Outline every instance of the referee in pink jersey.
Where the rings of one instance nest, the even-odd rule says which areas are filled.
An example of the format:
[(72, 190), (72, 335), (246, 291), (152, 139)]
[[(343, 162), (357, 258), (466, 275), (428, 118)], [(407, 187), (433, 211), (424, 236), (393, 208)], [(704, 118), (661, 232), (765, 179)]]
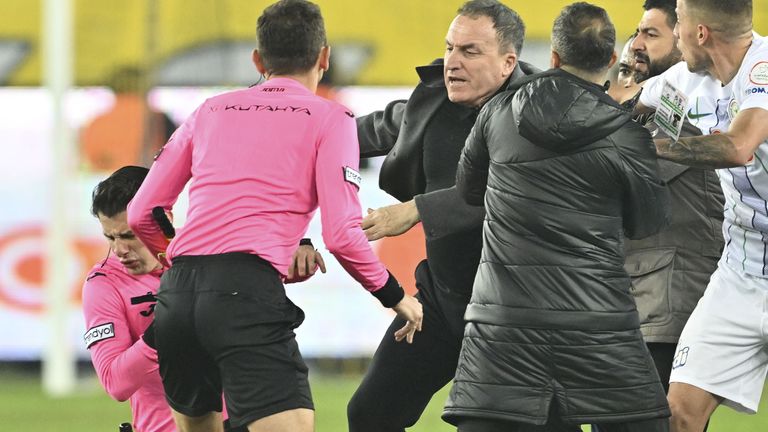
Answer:
[(155, 254), (162, 252), (167, 243), (151, 215), (155, 206), (170, 210), (185, 185), (190, 182), (187, 221), (166, 249), (173, 266), (163, 275), (155, 311), (156, 342), (165, 393), (181, 431), (221, 431), (221, 390), (224, 394), (232, 426), (247, 425), (250, 431), (313, 431), (314, 414), (307, 369), (296, 344), (294, 331), (303, 321), (305, 313), (287, 298), (283, 284), (295, 250), (318, 206), (321, 210), (324, 241), (328, 249), (348, 272), (387, 307), (393, 308), (407, 323), (394, 337), (411, 341), (423, 318), (420, 303), (404, 293), (400, 285), (375, 257), (361, 228), (362, 212), (357, 195), (360, 179), (358, 172), (359, 150), (354, 116), (343, 105), (315, 96), (316, 85), (329, 65), (330, 49), (327, 44), (323, 20), (318, 6), (305, 0), (282, 0), (265, 9), (257, 24), (258, 47), (253, 54), (254, 64), (267, 80), (261, 85), (216, 96), (204, 102), (173, 135), (154, 162), (149, 175), (128, 208), (128, 225)]

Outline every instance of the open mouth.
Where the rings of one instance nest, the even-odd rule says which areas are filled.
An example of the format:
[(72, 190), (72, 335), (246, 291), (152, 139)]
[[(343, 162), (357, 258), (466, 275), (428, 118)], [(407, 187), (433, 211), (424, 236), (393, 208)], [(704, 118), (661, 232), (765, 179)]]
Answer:
[(448, 84), (450, 85), (466, 83), (467, 81), (467, 80), (459, 78), (453, 77), (448, 77)]
[(646, 68), (648, 67), (649, 59), (647, 56), (637, 53), (634, 58), (635, 63), (635, 67), (640, 66), (642, 67), (640, 68)]

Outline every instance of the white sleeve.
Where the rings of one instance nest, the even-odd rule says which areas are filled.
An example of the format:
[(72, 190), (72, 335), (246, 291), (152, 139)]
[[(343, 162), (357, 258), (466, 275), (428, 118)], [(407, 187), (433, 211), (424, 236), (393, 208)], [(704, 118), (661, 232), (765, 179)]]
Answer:
[(756, 56), (748, 60), (750, 63), (746, 69), (746, 76), (739, 77), (741, 88), (736, 90), (738, 93), (742, 93), (742, 98), (739, 104), (739, 109), (743, 110), (751, 108), (760, 108), (768, 110), (768, 53), (763, 56)]
[(641, 104), (649, 108), (657, 109), (659, 105), (663, 88), (663, 81), (664, 74), (650, 78), (643, 84), (643, 88), (639, 100)]

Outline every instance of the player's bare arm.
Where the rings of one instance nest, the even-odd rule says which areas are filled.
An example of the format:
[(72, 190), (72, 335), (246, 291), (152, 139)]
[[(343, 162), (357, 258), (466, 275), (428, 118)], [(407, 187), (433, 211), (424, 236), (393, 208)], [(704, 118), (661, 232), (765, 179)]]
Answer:
[(755, 151), (760, 144), (768, 140), (768, 110), (753, 108), (739, 112), (732, 123), (729, 132), (723, 134), (680, 138), (676, 143), (667, 138), (655, 140), (658, 156), (672, 161), (701, 168), (708, 168), (712, 169), (727, 168), (746, 165), (752, 159)]

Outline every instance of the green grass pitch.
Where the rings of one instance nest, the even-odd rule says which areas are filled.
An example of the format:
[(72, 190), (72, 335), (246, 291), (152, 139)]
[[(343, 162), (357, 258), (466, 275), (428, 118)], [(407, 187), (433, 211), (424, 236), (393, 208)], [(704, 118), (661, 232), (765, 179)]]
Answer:
[[(0, 430), (10, 432), (42, 431), (49, 432), (115, 432), (119, 423), (130, 419), (129, 404), (116, 402), (108, 398), (93, 376), (79, 380), (77, 393), (73, 396), (62, 398), (50, 398), (43, 395), (38, 378), (34, 375), (7, 373), (0, 373)], [(312, 386), (316, 409), (316, 432), (343, 432), (347, 430), (345, 414), (347, 402), (360, 380), (360, 375), (327, 375), (314, 373), (312, 377)], [(766, 395), (761, 404), (761, 412), (753, 416), (743, 415), (726, 408), (719, 408), (713, 419), (709, 431), (714, 432), (768, 432), (768, 403)], [(452, 427), (440, 420), (440, 412), (448, 392), (446, 388), (436, 395), (419, 422), (408, 431), (427, 432), (456, 431)]]

